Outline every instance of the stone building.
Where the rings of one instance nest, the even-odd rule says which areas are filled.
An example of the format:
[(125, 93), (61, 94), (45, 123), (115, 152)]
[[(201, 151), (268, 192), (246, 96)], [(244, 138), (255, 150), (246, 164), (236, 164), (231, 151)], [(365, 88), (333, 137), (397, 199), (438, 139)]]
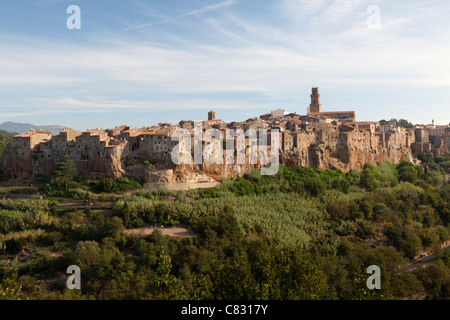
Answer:
[[(157, 126), (141, 128), (135, 128), (124, 125), (105, 130), (93, 129), (81, 133), (67, 128), (54, 137), (47, 131), (35, 130), (13, 137), (11, 144), (7, 147), (0, 162), (2, 173), (15, 178), (30, 178), (38, 174), (50, 174), (65, 154), (69, 155), (78, 173), (87, 172), (93, 177), (120, 177), (125, 175), (138, 179), (156, 182), (161, 178), (168, 181), (179, 179), (186, 181), (196, 172), (200, 171), (213, 177), (228, 176), (238, 177), (258, 167), (257, 161), (251, 160), (250, 153), (258, 150), (260, 130), (268, 130), (267, 146), (272, 149), (272, 130), (279, 130), (280, 159), (284, 165), (297, 165), (324, 169), (335, 168), (347, 171), (353, 169), (361, 169), (366, 162), (379, 163), (387, 160), (396, 163), (405, 158), (412, 159), (420, 153), (442, 154), (450, 150), (450, 127), (423, 127), (407, 129), (391, 121), (388, 125), (381, 125), (376, 122), (356, 122), (354, 111), (344, 112), (322, 112), (318, 88), (313, 88), (307, 116), (279, 110), (240, 122), (227, 123), (217, 119), (214, 111), (208, 112), (208, 121), (202, 121), (203, 134), (207, 129), (218, 129), (226, 138), (226, 129), (242, 130), (248, 134), (242, 138), (232, 137), (233, 144), (229, 145), (224, 142), (224, 157), (232, 159), (236, 164), (238, 141), (245, 141), (246, 165), (214, 165), (176, 166), (171, 159), (171, 153), (180, 141), (171, 135), (179, 128), (189, 131), (192, 155), (194, 146), (194, 121), (180, 121), (178, 126), (174, 126), (169, 123), (162, 123)], [(201, 148), (206, 148), (212, 143), (202, 139)], [(253, 138), (248, 136), (249, 130), (255, 130), (257, 135)]]
[(320, 97), (319, 90), (316, 86), (316, 88), (312, 88), (312, 94), (310, 95), (311, 99), (311, 103), (308, 109), (308, 114), (312, 113), (316, 113), (319, 114), (323, 111), (321, 111)]

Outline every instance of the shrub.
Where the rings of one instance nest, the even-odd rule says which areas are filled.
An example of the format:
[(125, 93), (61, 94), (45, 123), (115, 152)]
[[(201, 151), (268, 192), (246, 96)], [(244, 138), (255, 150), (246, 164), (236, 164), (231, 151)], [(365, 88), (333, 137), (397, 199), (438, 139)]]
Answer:
[(411, 226), (402, 226), (397, 224), (386, 229), (385, 234), (389, 240), (390, 243), (405, 254), (405, 256), (411, 259), (415, 257), (419, 252), (422, 248), (421, 244), (421, 240), (415, 232)]
[(418, 172), (414, 165), (408, 161), (404, 160), (397, 166), (397, 169), (400, 181), (409, 182), (413, 184), (418, 180)]
[(350, 190), (351, 185), (349, 181), (343, 177), (339, 177), (335, 179), (334, 179), (332, 183), (332, 187), (335, 189), (340, 191), (346, 194), (348, 194)]
[(362, 171), (360, 178), (360, 186), (364, 188), (369, 191), (373, 191), (374, 190), (378, 187), (378, 183), (375, 176), (375, 170), (372, 168), (367, 168)]
[(82, 225), (80, 226), (75, 230), (77, 234), (77, 238), (80, 240), (85, 241), (90, 240), (99, 241), (104, 238), (104, 233), (101, 229), (100, 230), (96, 224), (88, 224), (86, 225)]
[(26, 237), (12, 237), (14, 238), (4, 241), (4, 243), (6, 248), (6, 252), (12, 254), (16, 254), (22, 251), (29, 243), (29, 239)]
[(0, 233), (6, 234), (6, 233), (23, 230), (23, 229), (25, 225), (24, 219), (25, 221), (25, 214), (22, 212), (18, 211), (0, 210)]
[(142, 184), (135, 180), (126, 177), (122, 177), (115, 180), (111, 178), (105, 178), (97, 180), (94, 184), (94, 188), (96, 192), (116, 193), (130, 191), (140, 189), (142, 189)]
[(320, 194), (324, 193), (327, 187), (326, 183), (318, 177), (314, 177), (312, 178), (307, 178), (304, 183), (305, 189), (313, 196), (317, 196)]
[(254, 194), (255, 192), (255, 186), (249, 181), (242, 178), (238, 179), (240, 180), (235, 181), (235, 183), (231, 186), (230, 191), (234, 193), (236, 195), (241, 195), (239, 196)]

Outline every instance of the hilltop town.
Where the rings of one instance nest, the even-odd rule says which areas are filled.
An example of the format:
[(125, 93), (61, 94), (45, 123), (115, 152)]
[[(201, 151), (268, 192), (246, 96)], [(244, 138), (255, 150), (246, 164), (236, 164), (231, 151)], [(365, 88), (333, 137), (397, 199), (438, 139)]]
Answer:
[[(87, 172), (92, 178), (107, 177), (116, 178), (125, 176), (151, 183), (196, 182), (210, 182), (223, 177), (239, 177), (262, 165), (259, 164), (214, 164), (174, 165), (170, 153), (179, 142), (171, 137), (176, 130), (185, 129), (194, 134), (194, 121), (184, 120), (177, 125), (162, 123), (156, 126), (140, 128), (135, 128), (124, 125), (106, 130), (92, 129), (81, 133), (72, 129), (65, 129), (54, 137), (49, 131), (35, 130), (14, 136), (2, 156), (0, 168), (3, 174), (12, 178), (23, 179), (31, 178), (39, 174), (49, 175), (65, 155), (69, 155), (78, 173)], [(227, 123), (216, 118), (216, 114), (213, 110), (208, 113), (208, 120), (202, 121), (202, 130), (217, 129), (223, 132), (228, 129), (279, 131), (280, 143), (280, 162), (285, 165), (297, 165), (325, 169), (340, 169), (344, 171), (362, 168), (366, 162), (377, 163), (385, 161), (397, 163), (406, 158), (413, 162), (417, 161), (416, 156), (422, 153), (436, 156), (448, 153), (450, 149), (450, 126), (427, 125), (403, 126), (394, 120), (385, 122), (358, 122), (354, 111), (330, 112), (322, 111), (319, 89), (313, 87), (309, 106), (305, 116), (279, 109), (245, 121)], [(247, 157), (250, 146), (246, 136)], [(203, 149), (209, 143), (203, 142)]]

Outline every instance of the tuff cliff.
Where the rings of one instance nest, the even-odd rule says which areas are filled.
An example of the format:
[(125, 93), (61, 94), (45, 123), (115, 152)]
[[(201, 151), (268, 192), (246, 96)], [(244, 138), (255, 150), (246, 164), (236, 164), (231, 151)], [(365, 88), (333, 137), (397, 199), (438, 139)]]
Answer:
[[(261, 168), (260, 159), (254, 164), (250, 164), (249, 158), (252, 141), (246, 138), (246, 148), (244, 164), (218, 164), (174, 165), (171, 154), (178, 142), (173, 142), (169, 133), (142, 131), (134, 132), (127, 130), (115, 135), (101, 130), (89, 130), (81, 134), (70, 129), (53, 138), (49, 132), (34, 131), (14, 137), (12, 142), (7, 147), (0, 161), (0, 169), (2, 173), (13, 178), (22, 179), (31, 178), (39, 174), (50, 175), (64, 155), (69, 155), (78, 174), (86, 172), (93, 178), (109, 177), (114, 178), (125, 176), (151, 183), (193, 183), (210, 182), (225, 177), (239, 178), (252, 170)], [(385, 161), (399, 163), (404, 157), (414, 162), (416, 154), (424, 152), (436, 155), (448, 154), (449, 150), (446, 140), (442, 138), (435, 138), (432, 143), (415, 138), (419, 135), (413, 130), (400, 129), (396, 132), (376, 132), (372, 124), (363, 129), (364, 124), (359, 126), (317, 126), (321, 130), (292, 132), (285, 130), (280, 136), (280, 163), (286, 166), (293, 165), (323, 169), (339, 169), (345, 172), (355, 169), (360, 171), (367, 162), (376, 164)], [(234, 151), (236, 161), (237, 150)]]

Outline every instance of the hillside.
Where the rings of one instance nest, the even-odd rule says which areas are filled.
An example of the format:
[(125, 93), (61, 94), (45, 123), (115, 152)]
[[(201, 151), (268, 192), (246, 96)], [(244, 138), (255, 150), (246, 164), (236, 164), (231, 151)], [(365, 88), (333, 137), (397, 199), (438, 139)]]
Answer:
[[(163, 189), (143, 190), (141, 184), (128, 178), (91, 180), (87, 175), (69, 178), (70, 165), (61, 163), (58, 181), (51, 185), (51, 178), (43, 176), (26, 185), (0, 188), (0, 298), (39, 300), (97, 299), (102, 300), (416, 300), (448, 300), (450, 296), (450, 250), (443, 251), (450, 242), (450, 185), (443, 187), (444, 175), (450, 161), (450, 156), (434, 158), (424, 156), (419, 167), (406, 160), (397, 165), (385, 161), (377, 167), (368, 163), (362, 171), (321, 170), (296, 166), (282, 167), (276, 176), (262, 176), (257, 169), (239, 179), (223, 179), (221, 184), (213, 188), (177, 192)], [(82, 287), (78, 292), (67, 290), (66, 271), (69, 265), (79, 266), (82, 271)], [(367, 268), (372, 265), (379, 266), (382, 286), (379, 290), (367, 290)]]
[(33, 129), (46, 130), (52, 133), (52, 135), (57, 135), (61, 131), (65, 129), (66, 127), (58, 125), (48, 125), (40, 126), (28, 123), (27, 123), (5, 122), (1, 124), (0, 125), (0, 130), (1, 130), (12, 133), (12, 132), (21, 133), (27, 132)]
[(16, 135), (16, 133), (12, 133), (1, 130), (0, 131), (0, 158), (5, 148), (9, 143), (11, 141), (11, 137), (15, 135)]

